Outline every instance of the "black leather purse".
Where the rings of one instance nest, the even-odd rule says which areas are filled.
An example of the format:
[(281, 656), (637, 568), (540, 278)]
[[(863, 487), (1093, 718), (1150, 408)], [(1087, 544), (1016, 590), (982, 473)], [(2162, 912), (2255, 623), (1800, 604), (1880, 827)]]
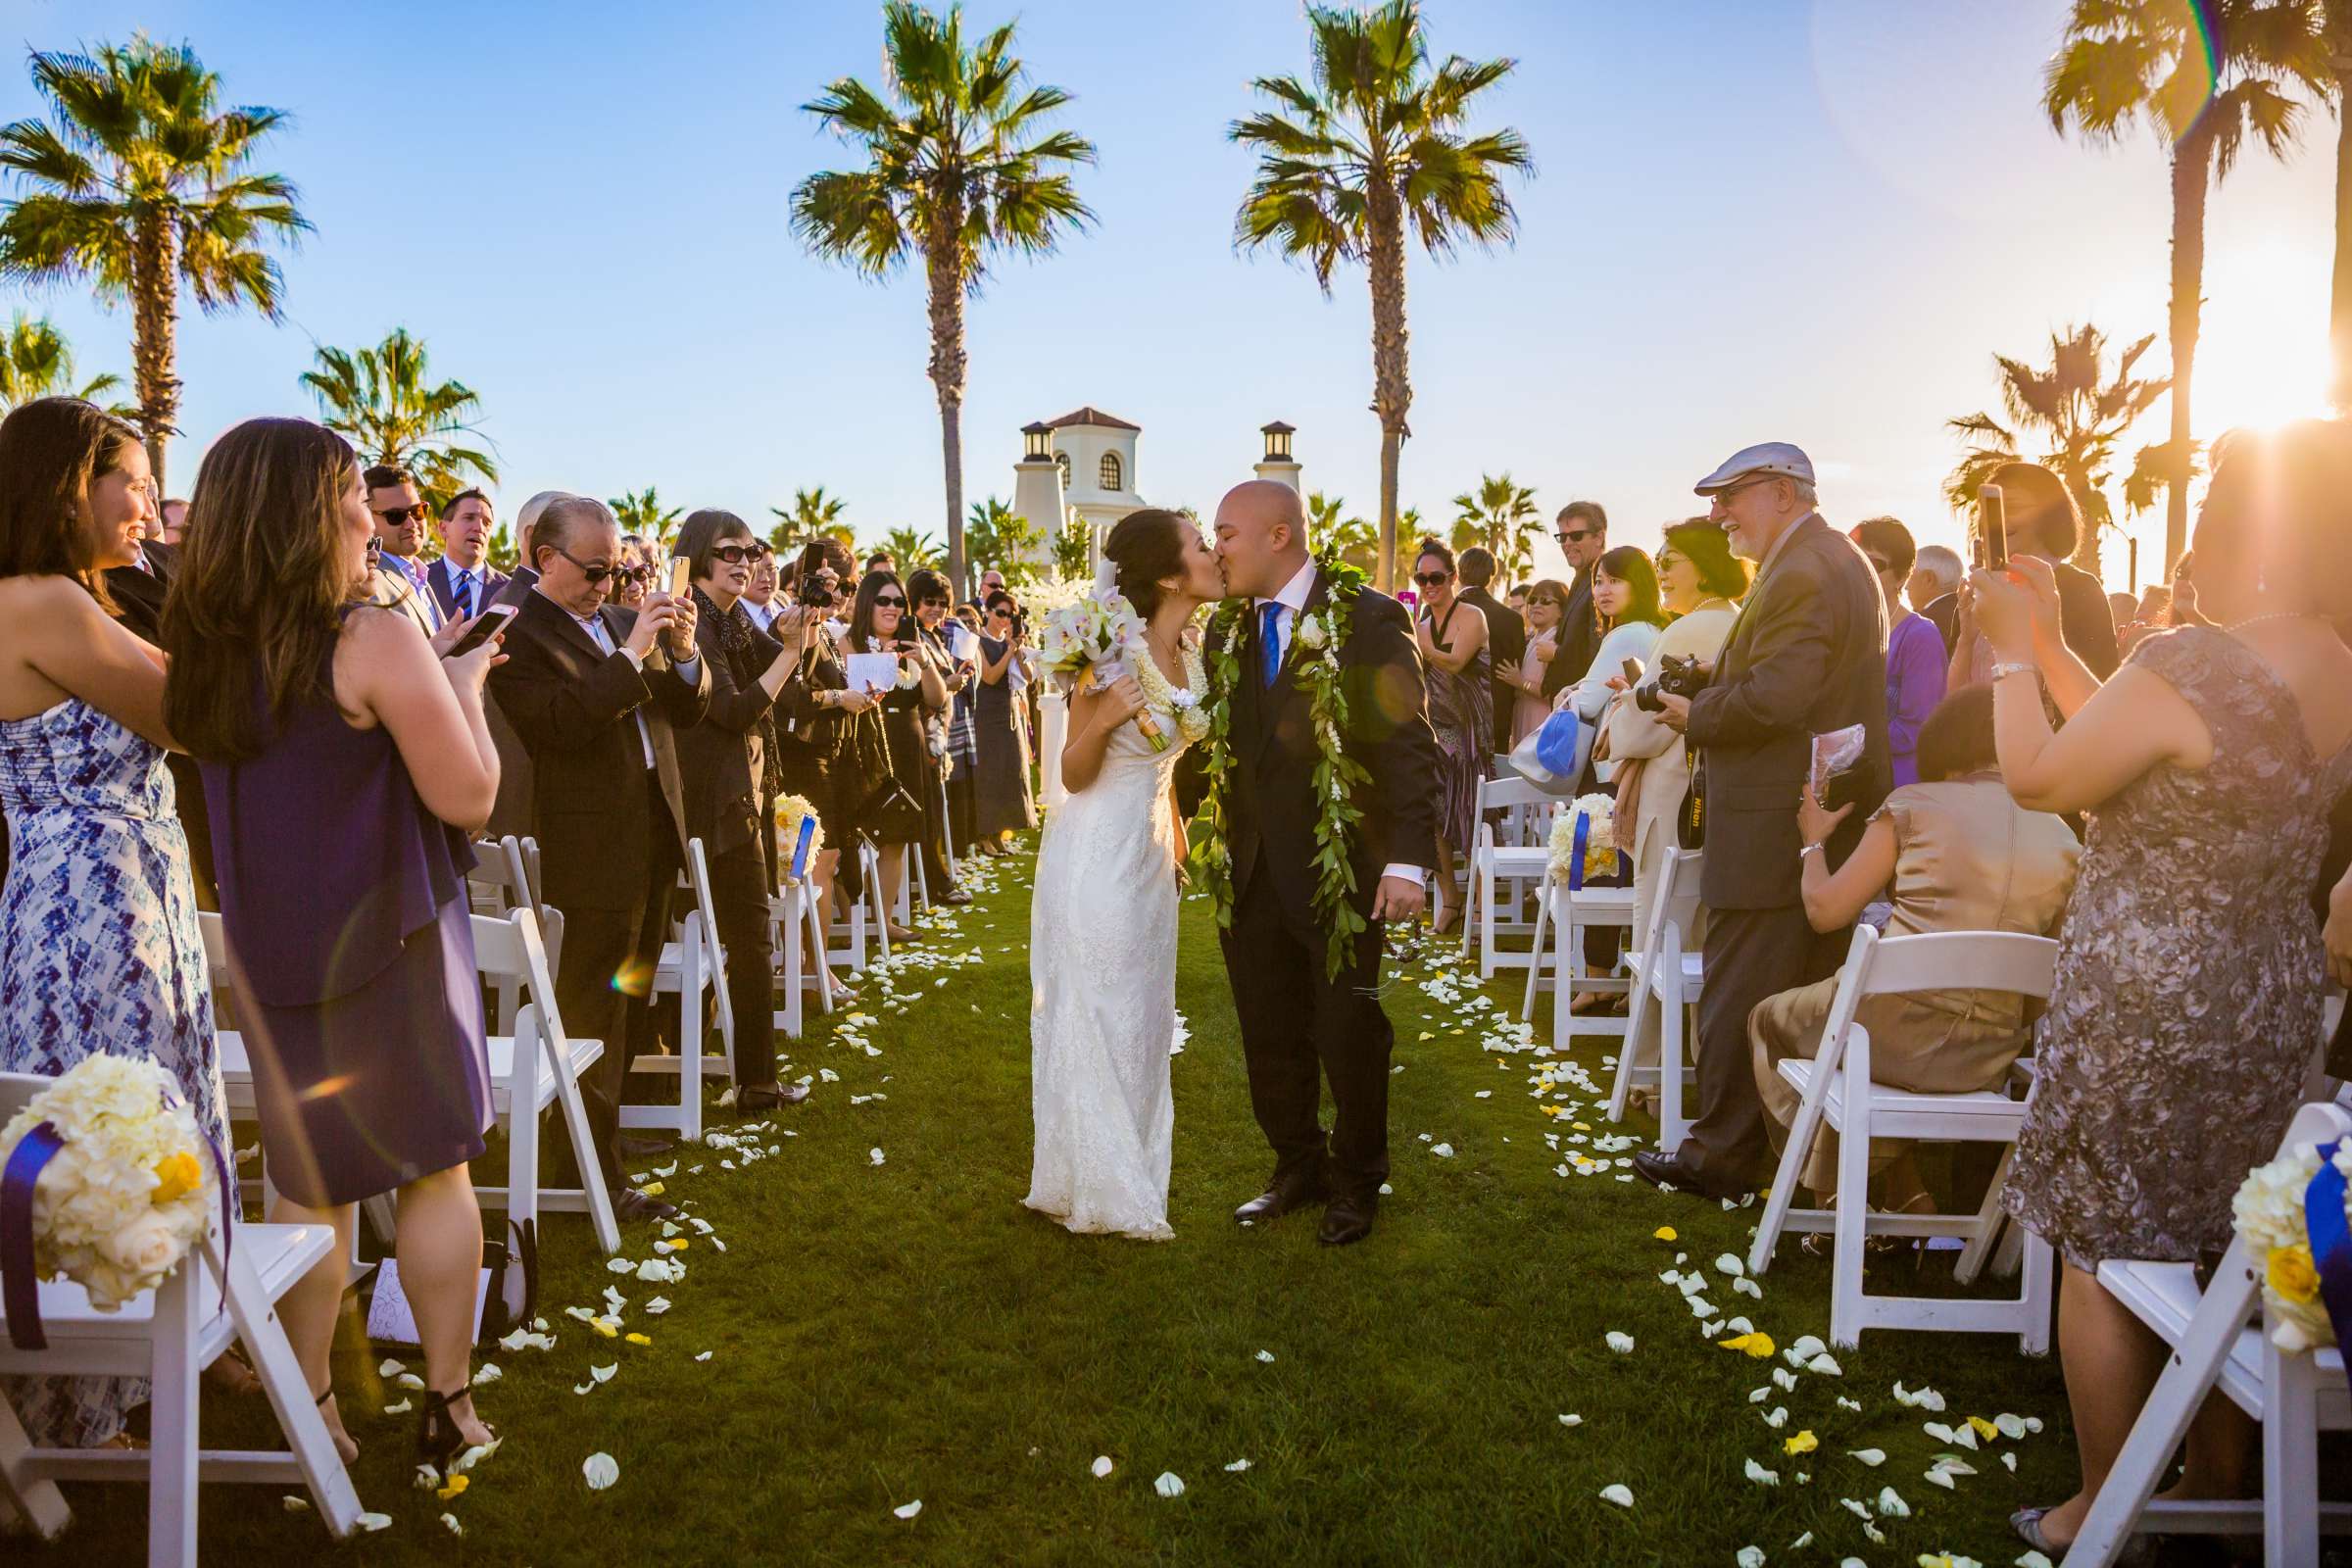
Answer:
[(877, 708), (874, 711), (884, 763), (883, 775), (858, 806), (856, 817), (859, 830), (882, 844), (918, 842), (923, 836), (927, 818), (922, 806), (891, 770), (887, 725)]

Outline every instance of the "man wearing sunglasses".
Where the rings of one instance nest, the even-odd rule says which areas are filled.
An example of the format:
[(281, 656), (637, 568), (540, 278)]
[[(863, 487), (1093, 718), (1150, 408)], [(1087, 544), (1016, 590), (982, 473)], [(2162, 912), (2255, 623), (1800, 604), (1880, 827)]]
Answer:
[(424, 540), (427, 511), (413, 473), (401, 466), (378, 465), (368, 466), (363, 477), (374, 529), (371, 542), (373, 576), (368, 604), (395, 609), (415, 620), (429, 638), (439, 631), (445, 618), (428, 587), (425, 571), (415, 560)]
[(1583, 675), (1597, 653), (1602, 634), (1592, 599), (1592, 577), (1593, 565), (1607, 550), (1607, 517), (1600, 502), (1579, 499), (1564, 506), (1556, 516), (1554, 534), (1573, 575), (1557, 633), (1557, 652), (1544, 674), (1542, 697), (1548, 703), (1559, 690)]

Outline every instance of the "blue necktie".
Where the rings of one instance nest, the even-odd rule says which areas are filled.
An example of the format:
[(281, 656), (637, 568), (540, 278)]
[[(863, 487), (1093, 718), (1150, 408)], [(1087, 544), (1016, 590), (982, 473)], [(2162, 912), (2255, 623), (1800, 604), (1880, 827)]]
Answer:
[(1270, 602), (1261, 608), (1261, 655), (1264, 684), (1269, 687), (1275, 683), (1281, 664), (1281, 650), (1279, 617), (1283, 607), (1279, 602)]
[(456, 573), (453, 600), (462, 617), (469, 617), (474, 613), (473, 601), (473, 578), (470, 571), (462, 568)]

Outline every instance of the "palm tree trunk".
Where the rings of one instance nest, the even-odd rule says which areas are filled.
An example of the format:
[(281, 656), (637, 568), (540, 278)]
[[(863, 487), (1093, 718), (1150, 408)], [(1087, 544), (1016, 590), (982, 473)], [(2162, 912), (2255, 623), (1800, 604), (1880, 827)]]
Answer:
[(134, 239), (131, 290), (134, 319), (133, 373), (139, 408), (138, 418), (151, 466), (157, 495), (166, 494), (166, 445), (175, 426), (181, 385), (174, 374), (176, 316), (175, 235), (160, 217), (142, 220)]
[(2172, 470), (2168, 485), (2165, 569), (2168, 579), (2174, 564), (2186, 549), (2189, 484), (2194, 466), (2191, 403), (2194, 356), (2200, 327), (2203, 229), (2213, 139), (2210, 128), (2200, 122), (2175, 147), (2172, 175), (2173, 217), (2170, 319), (2173, 384), (2169, 395), (2171, 421), (2169, 444)]
[(959, 203), (947, 203), (939, 213), (926, 245), (929, 304), (932, 344), (928, 372), (935, 386), (941, 413), (949, 572), (959, 600), (969, 596), (963, 531), (963, 488), (960, 415), (968, 364), (964, 341), (962, 241), (962, 211)]
[(1403, 220), (1399, 200), (1377, 177), (1372, 183), (1368, 241), (1375, 372), (1374, 410), (1381, 420), (1380, 521), (1381, 546), (1375, 586), (1385, 593), (1395, 591), (1397, 548), (1399, 452), (1402, 440), (1410, 433), (1405, 419), (1411, 399), (1408, 375)]
[(2329, 331), (2331, 347), (2330, 404), (2341, 414), (2352, 414), (2352, 5), (2343, 0), (2331, 0), (2328, 8), (2328, 24), (2333, 51), (2339, 129), (2335, 177), (2335, 239), (2330, 297)]

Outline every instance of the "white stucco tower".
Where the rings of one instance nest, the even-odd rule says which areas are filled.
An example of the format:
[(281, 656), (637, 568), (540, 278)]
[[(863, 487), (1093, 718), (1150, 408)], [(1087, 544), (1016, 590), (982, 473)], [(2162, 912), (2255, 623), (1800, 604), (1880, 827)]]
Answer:
[(1045, 422), (1033, 422), (1023, 428), (1023, 457), (1016, 466), (1012, 512), (1028, 520), (1040, 536), (1040, 544), (1030, 552), (1030, 564), (1043, 564), (1051, 560), (1050, 546), (1064, 517), (1062, 473), (1053, 451), (1054, 429)]
[(1137, 478), (1137, 445), (1141, 427), (1087, 405), (1047, 422), (1053, 432), (1054, 460), (1060, 467), (1063, 498), (1068, 509), (1095, 528), (1098, 541), (1116, 521), (1148, 505), (1139, 493)]
[(1256, 477), (1282, 483), (1301, 494), (1300, 466), (1292, 456), (1292, 438), (1295, 433), (1294, 427), (1278, 419), (1261, 427), (1264, 444), (1263, 455), (1254, 467)]

